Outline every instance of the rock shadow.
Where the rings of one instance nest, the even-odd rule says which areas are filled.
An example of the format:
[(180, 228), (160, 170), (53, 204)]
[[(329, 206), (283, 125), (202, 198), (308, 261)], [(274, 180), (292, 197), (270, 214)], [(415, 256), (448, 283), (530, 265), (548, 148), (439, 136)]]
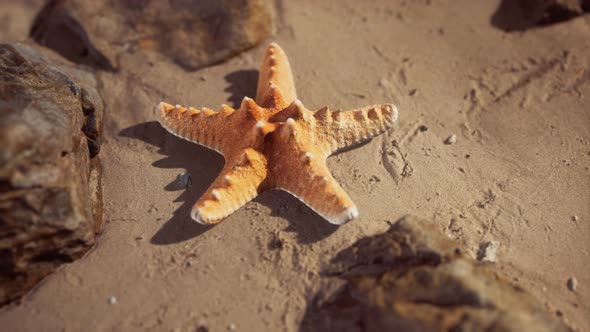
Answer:
[(72, 62), (103, 70), (114, 72), (116, 69), (106, 56), (99, 51), (92, 43), (87, 33), (81, 24), (69, 15), (59, 6), (61, 1), (47, 1), (34, 20), (29, 35), (36, 42), (55, 51)]
[(522, 31), (536, 27), (540, 27), (563, 22), (574, 18), (584, 13), (590, 12), (590, 0), (583, 0), (577, 5), (569, 5), (565, 2), (525, 0), (502, 0), (497, 9), (491, 18), (491, 24), (495, 27), (508, 32), (515, 31)]
[(172, 169), (185, 168), (190, 176), (190, 181), (188, 187), (182, 187), (176, 178), (162, 189), (169, 191), (183, 191), (174, 202), (182, 202), (181, 206), (175, 211), (172, 216), (151, 239), (151, 243), (158, 245), (167, 245), (189, 240), (202, 234), (212, 228), (197, 223), (190, 218), (190, 212), (193, 205), (213, 181), (223, 166), (223, 157), (213, 151), (179, 138), (169, 133), (156, 121), (139, 124), (122, 130), (119, 136), (137, 139), (151, 145), (159, 147), (158, 153), (165, 157), (152, 163), (153, 167)]

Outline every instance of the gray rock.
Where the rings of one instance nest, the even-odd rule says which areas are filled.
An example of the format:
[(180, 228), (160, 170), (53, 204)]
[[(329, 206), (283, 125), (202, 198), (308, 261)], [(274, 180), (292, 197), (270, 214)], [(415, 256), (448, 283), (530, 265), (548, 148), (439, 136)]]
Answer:
[(75, 0), (53, 0), (48, 3), (38, 16), (32, 28), (31, 35), (35, 40), (57, 51), (72, 61), (84, 63), (106, 69), (114, 69), (118, 68), (117, 57), (123, 53), (156, 53), (172, 59), (183, 67), (193, 70), (222, 61), (261, 42), (274, 31), (274, 8), (272, 0), (218, 0), (184, 1), (118, 0), (99, 0), (95, 1)]
[(49, 50), (26, 44), (0, 45), (0, 161), (0, 305), (20, 297), (38, 281), (64, 263), (70, 262), (84, 254), (94, 242), (95, 233), (100, 227), (102, 215), (99, 152), (101, 139), (103, 106), (97, 90), (94, 76), (67, 62)]
[(574, 292), (577, 290), (578, 282), (576, 278), (574, 277), (570, 277), (567, 281), (567, 286), (570, 291)]
[(436, 224), (413, 217), (404, 217), (394, 224), (386, 233), (362, 239), (337, 255), (332, 261), (332, 267), (327, 273), (330, 277), (308, 308), (301, 327), (303, 331), (571, 331), (566, 325), (546, 311), (543, 305), (522, 289), (505, 281), (491, 265), (477, 262), (465, 256), (458, 245), (446, 237), (438, 228)]

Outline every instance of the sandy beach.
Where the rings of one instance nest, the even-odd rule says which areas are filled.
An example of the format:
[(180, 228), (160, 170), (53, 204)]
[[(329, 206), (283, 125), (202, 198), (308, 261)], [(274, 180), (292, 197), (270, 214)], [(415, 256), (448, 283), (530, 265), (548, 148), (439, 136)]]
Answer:
[[(11, 331), (93, 331), (193, 331), (200, 325), (211, 331), (297, 331), (310, 300), (322, 285), (322, 274), (333, 256), (359, 239), (385, 231), (390, 223), (408, 214), (435, 221), (450, 238), (459, 242), (473, 259), (484, 243), (493, 241), (498, 243), (496, 266), (509, 280), (531, 293), (576, 331), (590, 331), (590, 15), (557, 24), (509, 32), (494, 24), (500, 1), (366, 1), (278, 1), (276, 34), (265, 42), (222, 63), (191, 72), (170, 61), (129, 53), (118, 56), (120, 72), (96, 70), (105, 107), (104, 141), (100, 155), (103, 170), (104, 228), (95, 246), (87, 255), (49, 275), (19, 302), (0, 309), (0, 325)], [(180, 139), (164, 131), (152, 110), (160, 101), (216, 109), (224, 102), (237, 108), (243, 96), (254, 97), (260, 59), (270, 41), (278, 42), (289, 56), (299, 99), (312, 111), (325, 107), (346, 110), (373, 104), (395, 103), (400, 117), (392, 129), (368, 143), (328, 158), (329, 169), (359, 208), (359, 218), (339, 227), (331, 225), (294, 197), (282, 191), (267, 191), (214, 227), (201, 226), (190, 219), (190, 209), (223, 167), (223, 157), (215, 152)], [(26, 38), (26, 30), (10, 25), (11, 36)], [(190, 173), (190, 184), (185, 188), (178, 183), (179, 174)], [(576, 291), (568, 289), (568, 279), (576, 279)]]

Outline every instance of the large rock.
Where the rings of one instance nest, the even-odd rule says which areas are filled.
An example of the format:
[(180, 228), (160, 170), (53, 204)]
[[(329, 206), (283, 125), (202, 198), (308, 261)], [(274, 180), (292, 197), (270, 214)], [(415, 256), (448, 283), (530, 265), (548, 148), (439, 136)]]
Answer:
[(437, 229), (436, 224), (412, 217), (405, 217), (392, 226), (386, 233), (361, 240), (335, 257), (329, 274), (333, 280), (328, 285), (341, 284), (333, 291), (327, 286), (316, 297), (306, 313), (301, 330), (322, 331), (570, 331), (567, 326), (547, 312), (544, 307), (522, 289), (503, 280), (489, 263), (479, 263), (465, 257), (458, 246)]
[(72, 61), (90, 64), (106, 69), (114, 69), (118, 67), (117, 58), (120, 54), (129, 52), (161, 54), (172, 59), (187, 69), (195, 69), (222, 61), (246, 49), (253, 47), (271, 34), (274, 29), (274, 13), (272, 0), (205, 0), (199, 1), (113, 0), (51, 0), (37, 17), (31, 32), (32, 37), (42, 44), (54, 49)]
[(26, 44), (5, 45), (0, 45), (0, 297), (0, 305), (19, 297), (43, 277), (65, 262), (70, 262), (84, 254), (94, 244), (95, 234), (101, 225), (102, 211), (100, 172), (98, 154), (100, 146), (103, 106), (97, 90), (94, 76), (66, 62), (49, 50)]

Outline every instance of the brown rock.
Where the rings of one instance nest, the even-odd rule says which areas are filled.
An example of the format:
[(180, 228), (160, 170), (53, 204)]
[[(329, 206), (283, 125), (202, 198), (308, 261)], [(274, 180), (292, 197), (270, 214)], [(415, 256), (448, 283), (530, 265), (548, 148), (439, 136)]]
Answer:
[(70, 60), (94, 65), (106, 69), (118, 68), (117, 59), (120, 54), (130, 52), (139, 54), (148, 53), (161, 54), (172, 59), (183, 67), (193, 70), (222, 61), (246, 49), (253, 47), (271, 34), (274, 29), (274, 12), (271, 0), (205, 0), (201, 1), (109, 0), (86, 1), (82, 0), (53, 0), (48, 3), (38, 16), (32, 28), (31, 35), (38, 42), (56, 50)]
[[(332, 280), (316, 297), (306, 313), (301, 330), (326, 331), (570, 331), (567, 326), (547, 312), (542, 305), (518, 286), (511, 285), (495, 272), (490, 264), (479, 263), (465, 257), (458, 246), (439, 231), (436, 224), (412, 217), (404, 217), (392, 226), (386, 233), (360, 240), (333, 259)], [(341, 284), (334, 292), (328, 290), (336, 284)]]
[(73, 66), (48, 50), (26, 44), (0, 45), (0, 161), (0, 304), (4, 304), (21, 296), (38, 281), (62, 263), (70, 262), (84, 254), (94, 242), (95, 232), (101, 226), (102, 209), (99, 160), (97, 156), (100, 146), (103, 106), (96, 89), (96, 82), (94, 76)]

